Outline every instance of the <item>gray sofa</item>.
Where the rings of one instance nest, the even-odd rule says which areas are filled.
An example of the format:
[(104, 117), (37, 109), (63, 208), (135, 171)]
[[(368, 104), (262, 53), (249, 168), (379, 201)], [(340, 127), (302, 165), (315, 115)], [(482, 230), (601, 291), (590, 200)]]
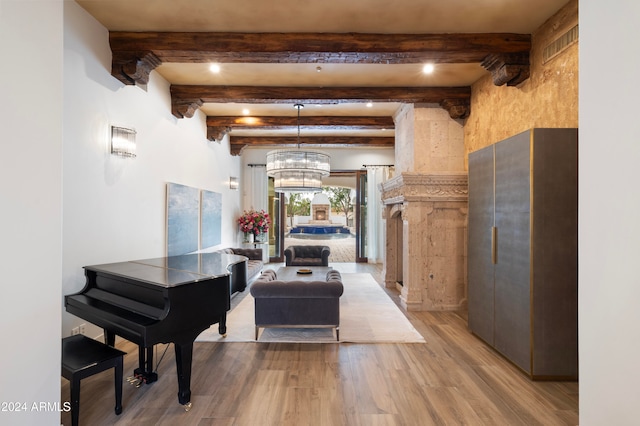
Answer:
[(245, 263), (246, 267), (234, 267), (232, 270), (230, 295), (244, 291), (249, 283), (260, 274), (264, 266), (264, 262), (262, 260), (262, 249), (242, 248), (226, 248), (217, 251), (222, 253), (233, 254), (244, 256), (248, 258)]
[(281, 281), (277, 279), (277, 273), (273, 270), (265, 270), (251, 285), (250, 290), (255, 302), (255, 338), (258, 339), (259, 328), (266, 328), (281, 327), (288, 328), (322, 328), (326, 327), (335, 328), (337, 341), (339, 341), (340, 309), (340, 297), (343, 293), (343, 286), (340, 273), (334, 269), (328, 272), (324, 281)]
[(298, 246), (290, 246), (286, 248), (284, 252), (285, 256), (285, 262), (286, 266), (328, 266), (329, 262), (330, 249), (328, 246), (314, 245), (302, 245)]

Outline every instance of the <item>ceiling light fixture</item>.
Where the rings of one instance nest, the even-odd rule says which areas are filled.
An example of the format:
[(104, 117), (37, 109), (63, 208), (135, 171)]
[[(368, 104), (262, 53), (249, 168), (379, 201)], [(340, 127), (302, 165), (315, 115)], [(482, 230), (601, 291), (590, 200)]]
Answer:
[(422, 71), (426, 74), (431, 74), (434, 70), (434, 64), (430, 63), (424, 65)]
[(215, 64), (210, 64), (210, 66), (209, 68), (212, 73), (219, 73), (221, 69), (220, 65), (213, 63)]
[(330, 175), (330, 158), (327, 154), (317, 151), (300, 150), (300, 110), (304, 107), (301, 103), (293, 106), (298, 109), (297, 116), (297, 150), (278, 150), (267, 152), (267, 162), (266, 167), (267, 175), (274, 178), (274, 188), (276, 192), (321, 192), (322, 186), (322, 178)]

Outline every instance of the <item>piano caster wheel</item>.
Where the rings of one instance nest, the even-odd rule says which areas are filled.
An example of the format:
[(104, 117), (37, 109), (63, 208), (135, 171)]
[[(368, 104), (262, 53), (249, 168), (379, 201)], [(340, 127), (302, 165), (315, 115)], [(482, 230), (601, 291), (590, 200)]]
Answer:
[(192, 404), (193, 403), (189, 402), (183, 405), (184, 409), (186, 412), (190, 411), (191, 407), (192, 409)]
[(223, 334), (222, 333), (222, 338), (226, 338), (227, 337), (227, 333)]

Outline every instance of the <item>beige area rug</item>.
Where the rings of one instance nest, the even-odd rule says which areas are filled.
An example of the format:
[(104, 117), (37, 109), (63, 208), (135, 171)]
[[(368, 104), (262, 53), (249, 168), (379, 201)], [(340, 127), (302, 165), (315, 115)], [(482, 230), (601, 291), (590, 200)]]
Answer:
[[(342, 273), (344, 292), (340, 300), (341, 317), (340, 334), (340, 343), (425, 343), (423, 337), (418, 333), (405, 316), (369, 273)], [(227, 316), (227, 329), (228, 333), (226, 338), (219, 336), (216, 324), (204, 331), (195, 341), (200, 342), (255, 342), (254, 301), (248, 290), (244, 298)], [(260, 329), (259, 342), (332, 343), (336, 343), (335, 330), (323, 328), (311, 329), (282, 328)]]

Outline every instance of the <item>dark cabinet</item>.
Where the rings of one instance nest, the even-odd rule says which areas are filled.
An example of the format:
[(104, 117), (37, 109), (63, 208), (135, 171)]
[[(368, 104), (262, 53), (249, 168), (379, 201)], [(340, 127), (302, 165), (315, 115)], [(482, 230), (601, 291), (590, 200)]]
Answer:
[(578, 375), (577, 328), (577, 129), (533, 129), (469, 154), (468, 290), (468, 328), (534, 379), (576, 379)]

